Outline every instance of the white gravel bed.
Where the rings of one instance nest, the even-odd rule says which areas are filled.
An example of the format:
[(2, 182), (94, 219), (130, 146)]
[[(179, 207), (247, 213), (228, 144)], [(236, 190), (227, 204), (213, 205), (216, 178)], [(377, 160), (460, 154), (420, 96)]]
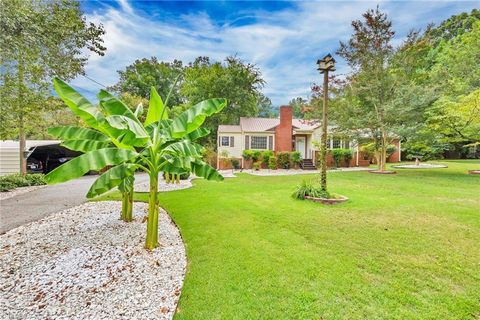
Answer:
[(185, 249), (178, 230), (165, 211), (161, 210), (159, 216), (159, 241), (161, 246), (150, 252), (143, 248), (146, 231), (146, 223), (141, 222), (147, 211), (147, 203), (134, 203), (134, 222), (128, 223), (119, 220), (121, 202), (109, 202), (91, 202), (53, 214), (42, 220), (16, 228), (1, 236), (0, 259), (0, 319), (171, 319), (175, 311), (184, 277), (186, 265)]
[(40, 185), (38, 186), (31, 186), (16, 188), (16, 189), (4, 192), (0, 192), (0, 201), (3, 200), (4, 200), (26, 193), (45, 187), (47, 186), (45, 185)]
[(438, 164), (422, 163), (418, 164), (420, 165), (410, 164), (398, 165), (392, 166), (393, 168), (408, 169), (426, 169), (441, 168), (445, 168), (449, 167), (446, 165)]
[[(180, 180), (179, 183), (174, 182), (172, 183), (167, 183), (163, 178), (159, 178), (158, 185), (158, 192), (166, 192), (178, 190), (185, 189), (192, 187), (192, 182), (191, 184), (192, 177), (188, 178), (190, 179), (184, 180)], [(134, 191), (137, 192), (149, 192), (150, 190), (150, 183), (151, 182), (148, 181), (140, 183), (134, 185)]]

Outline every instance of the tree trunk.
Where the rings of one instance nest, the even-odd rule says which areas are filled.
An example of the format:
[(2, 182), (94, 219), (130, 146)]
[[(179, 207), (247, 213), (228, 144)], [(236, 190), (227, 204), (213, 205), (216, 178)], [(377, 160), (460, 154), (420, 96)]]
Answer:
[(151, 172), (150, 179), (149, 207), (148, 208), (147, 234), (146, 239), (145, 248), (150, 250), (156, 248), (158, 245), (158, 212), (159, 208), (158, 197), (158, 172)]
[(126, 220), (124, 221), (128, 222), (132, 222), (133, 220), (133, 190), (131, 190), (131, 191), (127, 193), (127, 205)]
[(18, 109), (19, 115), (18, 119), (19, 137), (19, 155), (20, 163), (19, 163), (21, 175), (25, 176), (27, 172), (26, 159), (24, 153), (26, 150), (26, 139), (24, 125), (23, 107), (24, 101), (23, 89), (24, 83), (24, 70), (23, 65), (20, 61), (18, 68)]

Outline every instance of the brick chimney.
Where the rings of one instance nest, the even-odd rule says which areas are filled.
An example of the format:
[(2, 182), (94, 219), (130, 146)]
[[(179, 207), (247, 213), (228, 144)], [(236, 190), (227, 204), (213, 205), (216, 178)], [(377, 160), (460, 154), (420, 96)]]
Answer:
[(289, 106), (280, 106), (280, 123), (275, 129), (275, 151), (277, 152), (288, 151), (292, 151), (292, 137), (293, 133), (292, 124), (292, 108)]

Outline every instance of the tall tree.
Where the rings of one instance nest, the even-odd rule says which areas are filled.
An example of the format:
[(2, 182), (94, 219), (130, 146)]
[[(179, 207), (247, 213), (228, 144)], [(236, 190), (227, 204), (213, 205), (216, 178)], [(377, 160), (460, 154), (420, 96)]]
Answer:
[(379, 170), (384, 172), (387, 158), (387, 148), (391, 143), (395, 134), (399, 134), (399, 129), (415, 119), (414, 114), (415, 104), (411, 102), (408, 94), (401, 94), (402, 90), (410, 86), (402, 85), (405, 78), (392, 71), (391, 65), (395, 50), (392, 45), (394, 34), (391, 23), (386, 14), (381, 12), (378, 5), (376, 9), (369, 10), (363, 14), (363, 20), (356, 20), (352, 22), (353, 32), (348, 42), (340, 42), (340, 47), (337, 54), (344, 58), (352, 69), (352, 73), (349, 77), (348, 94), (348, 103), (343, 105), (343, 111), (351, 116), (346, 121), (351, 128), (365, 134), (367, 131), (376, 144), (376, 157), (378, 161)]
[(181, 91), (187, 100), (189, 105), (195, 104), (202, 100), (217, 97), (223, 97), (228, 100), (228, 104), (223, 113), (216, 114), (209, 118), (205, 123), (205, 127), (211, 130), (212, 134), (207, 137), (204, 142), (211, 144), (215, 144), (216, 138), (216, 130), (219, 124), (238, 124), (240, 116), (256, 116), (259, 110), (258, 107), (259, 100), (262, 96), (260, 89), (264, 86), (265, 82), (262, 78), (260, 71), (254, 64), (246, 63), (235, 57), (227, 57), (225, 63), (217, 62), (211, 62), (208, 57), (199, 57), (186, 68), (182, 85)]
[[(159, 94), (165, 98), (177, 79), (182, 74), (184, 69), (182, 61), (176, 60), (169, 62), (158, 61), (157, 57), (151, 57), (150, 59), (144, 58), (136, 61), (132, 64), (128, 66), (123, 70), (118, 71), (120, 78), (117, 84), (110, 88), (120, 94), (126, 93), (147, 99), (149, 98), (150, 88), (155, 87)], [(174, 89), (170, 96), (170, 105), (178, 105), (184, 102), (184, 100), (180, 93), (180, 82)]]
[(23, 153), (25, 148), (26, 132), (30, 120), (37, 116), (38, 112), (42, 109), (47, 98), (50, 94), (50, 85), (52, 76), (58, 76), (64, 79), (70, 79), (83, 72), (88, 59), (88, 51), (102, 55), (106, 49), (102, 44), (103, 27), (86, 21), (77, 1), (69, 0), (2, 0), (0, 15), (0, 61), (1, 67), (0, 82), (0, 95), (2, 102), (2, 113), (9, 113), (15, 119), (0, 128), (17, 133), (20, 141), (20, 169), (22, 174), (26, 174), (26, 163)]

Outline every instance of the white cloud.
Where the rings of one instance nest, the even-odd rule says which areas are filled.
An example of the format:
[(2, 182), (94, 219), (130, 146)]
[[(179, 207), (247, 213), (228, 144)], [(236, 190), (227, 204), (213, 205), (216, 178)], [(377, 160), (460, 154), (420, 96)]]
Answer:
[[(351, 31), (350, 21), (354, 19), (359, 19), (365, 10), (376, 6), (376, 2), (359, 1), (355, 2), (300, 2), (293, 8), (273, 12), (257, 11), (245, 13), (247, 17), (254, 18), (254, 23), (243, 25), (235, 25), (236, 21), (220, 25), (205, 12), (197, 12), (174, 17), (164, 14), (169, 18), (159, 19), (162, 15), (157, 12), (153, 18), (135, 10), (127, 0), (121, 0), (119, 9), (112, 7), (91, 13), (86, 17), (91, 21), (104, 24), (106, 31), (104, 39), (107, 50), (106, 55), (102, 57), (92, 55), (86, 70), (88, 76), (106, 85), (113, 85), (118, 79), (117, 70), (123, 69), (137, 59), (154, 56), (166, 61), (177, 59), (188, 62), (199, 56), (208, 56), (216, 60), (223, 60), (226, 56), (236, 54), (243, 60), (256, 63), (260, 68), (267, 83), (263, 92), (273, 100), (274, 104), (286, 104), (292, 97), (308, 95), (311, 83), (320, 80), (315, 63), (317, 58), (329, 52), (334, 53), (340, 40), (346, 40)], [(412, 27), (424, 26), (432, 20), (439, 21), (461, 11), (458, 7), (450, 13), (446, 10), (442, 11), (443, 17), (438, 17), (438, 9), (450, 6), (447, 2), (409, 3), (397, 3), (381, 3), (381, 9), (388, 12), (394, 23), (394, 28), (400, 30), (400, 39)], [(99, 86), (82, 77), (74, 80), (73, 84), (88, 91), (97, 91)], [(337, 70), (345, 72), (346, 66), (340, 61)]]

